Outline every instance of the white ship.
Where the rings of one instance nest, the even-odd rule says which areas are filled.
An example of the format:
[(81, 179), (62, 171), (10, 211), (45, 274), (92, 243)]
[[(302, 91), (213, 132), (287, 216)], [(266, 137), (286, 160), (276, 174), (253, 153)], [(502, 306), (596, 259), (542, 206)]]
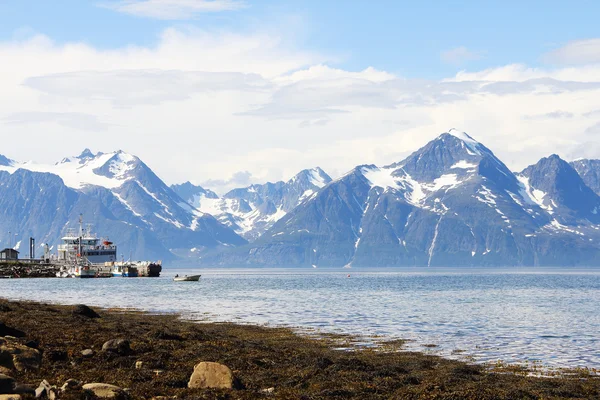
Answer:
[(117, 247), (107, 239), (101, 239), (92, 231), (90, 223), (84, 229), (82, 217), (80, 215), (79, 224), (79, 228), (78, 232), (75, 228), (69, 228), (62, 239), (63, 243), (58, 246), (58, 259), (59, 263), (78, 264), (82, 259), (87, 261), (83, 264), (103, 264), (107, 262), (115, 262), (117, 259)]
[(106, 275), (100, 266), (106, 263), (114, 263), (117, 255), (117, 247), (107, 239), (101, 239), (92, 231), (90, 223), (84, 229), (82, 216), (80, 214), (78, 231), (74, 228), (69, 228), (62, 239), (63, 243), (58, 246), (58, 263), (63, 265), (56, 275), (58, 277), (67, 277), (90, 278)]
[(116, 262), (117, 246), (107, 238), (102, 240), (93, 232), (89, 224), (84, 228), (81, 214), (79, 220), (79, 230), (72, 228), (68, 229), (66, 234), (62, 239), (63, 243), (58, 246), (58, 256), (57, 263), (62, 266), (56, 276), (61, 278), (74, 277), (81, 278), (104, 277), (159, 277), (162, 269), (162, 262), (138, 261)]

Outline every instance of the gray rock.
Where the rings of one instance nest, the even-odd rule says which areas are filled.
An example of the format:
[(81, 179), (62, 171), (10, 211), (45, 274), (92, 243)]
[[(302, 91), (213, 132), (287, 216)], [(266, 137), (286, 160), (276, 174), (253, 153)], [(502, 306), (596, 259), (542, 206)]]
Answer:
[(91, 383), (83, 385), (82, 389), (85, 391), (89, 391), (93, 393), (97, 397), (101, 399), (124, 399), (128, 397), (126, 393), (119, 387), (114, 385), (102, 383)]
[(72, 312), (74, 314), (72, 315), (76, 315), (88, 318), (100, 318), (100, 315), (94, 311), (94, 310), (87, 306), (82, 304), (78, 305), (77, 304)]
[(15, 394), (20, 394), (35, 395), (35, 389), (27, 385), (17, 384), (13, 390), (14, 395)]
[(15, 385), (15, 381), (12, 377), (2, 374), (0, 374), (0, 394), (12, 394), (16, 384)]
[(16, 339), (12, 339), (5, 337), (0, 339), (0, 366), (11, 369), (15, 369), (18, 371), (22, 371), (36, 369), (40, 368), (42, 360), (42, 354), (36, 349), (31, 348), (22, 344)]
[(125, 339), (113, 339), (104, 343), (102, 347), (102, 351), (116, 353), (120, 355), (127, 355), (131, 353), (130, 342)]
[(188, 385), (189, 388), (199, 388), (203, 389), (207, 388), (228, 389), (232, 389), (234, 379), (232, 371), (227, 366), (213, 362), (202, 362), (195, 366), (194, 371), (189, 380)]
[(82, 382), (74, 379), (68, 379), (63, 385), (61, 388), (61, 391), (64, 392), (77, 389), (82, 387)]
[(94, 351), (91, 349), (86, 349), (82, 351), (81, 354), (84, 358), (90, 358), (94, 356)]

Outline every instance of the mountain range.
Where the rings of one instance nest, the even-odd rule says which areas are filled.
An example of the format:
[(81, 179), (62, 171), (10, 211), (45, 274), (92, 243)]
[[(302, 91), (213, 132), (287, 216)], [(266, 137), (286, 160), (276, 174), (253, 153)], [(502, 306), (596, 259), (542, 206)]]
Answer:
[[(3, 244), (34, 236), (41, 243), (57, 244), (65, 228), (76, 225), (79, 213), (101, 234), (107, 235), (118, 244), (124, 258), (169, 260), (173, 262), (192, 262), (207, 266), (349, 267), (394, 266), (600, 266), (600, 160), (577, 160), (569, 163), (554, 154), (519, 172), (513, 172), (489, 149), (465, 133), (453, 129), (442, 134), (403, 160), (389, 165), (359, 165), (334, 181), (320, 168), (303, 170), (289, 180), (234, 189), (222, 196), (189, 182), (168, 186), (139, 158), (121, 151), (95, 154), (87, 149), (78, 156), (66, 158), (55, 164), (21, 163), (0, 155), (0, 239)], [(8, 231), (19, 233), (17, 238), (9, 238)]]
[(187, 182), (183, 184), (170, 186), (174, 191), (195, 208), (205, 213), (213, 215), (221, 222), (249, 241), (255, 240), (272, 227), (274, 223), (296, 207), (306, 198), (319, 191), (322, 187), (331, 182), (331, 178), (321, 168), (303, 170), (286, 182), (281, 181), (273, 183), (256, 184), (243, 188), (238, 188), (230, 191), (221, 197), (211, 191)]

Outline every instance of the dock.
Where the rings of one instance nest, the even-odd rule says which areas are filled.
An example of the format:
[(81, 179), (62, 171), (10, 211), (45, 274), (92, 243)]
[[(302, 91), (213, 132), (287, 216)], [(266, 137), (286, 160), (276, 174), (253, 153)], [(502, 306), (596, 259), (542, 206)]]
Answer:
[(41, 278), (56, 277), (56, 273), (60, 270), (60, 265), (50, 263), (46, 263), (41, 260), (26, 260), (4, 261), (0, 262), (0, 278)]
[[(0, 261), (0, 279), (17, 278), (55, 278), (57, 273), (66, 265), (59, 263), (46, 262), (46, 260), (34, 259), (23, 259), (19, 260), (14, 260)], [(138, 270), (138, 277), (159, 277), (163, 267), (157, 263), (144, 263), (136, 266)], [(93, 266), (98, 272), (98, 277), (112, 277), (112, 266), (101, 265)]]

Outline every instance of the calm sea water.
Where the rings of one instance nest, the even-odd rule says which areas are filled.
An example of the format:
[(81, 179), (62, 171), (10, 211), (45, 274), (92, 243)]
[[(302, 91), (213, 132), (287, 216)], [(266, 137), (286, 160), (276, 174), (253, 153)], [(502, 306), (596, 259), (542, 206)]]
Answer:
[[(226, 270), (171, 270), (164, 271), (163, 277), (155, 279), (116, 278), (83, 280), (71, 279), (24, 279), (0, 280), (0, 297), (69, 304), (83, 303), (97, 306), (134, 308), (155, 312), (180, 312), (187, 318), (198, 320), (225, 321), (291, 326), (300, 330), (313, 329), (319, 331), (351, 334), (366, 344), (382, 339), (410, 339), (409, 348), (454, 357), (468, 356), (479, 362), (539, 362), (548, 367), (600, 367), (600, 270), (569, 271), (555, 270), (458, 271), (454, 270), (390, 270), (379, 272), (348, 270), (322, 271), (293, 271), (267, 270), (238, 271)], [(202, 273), (201, 282), (174, 283), (171, 278), (176, 273)]]

